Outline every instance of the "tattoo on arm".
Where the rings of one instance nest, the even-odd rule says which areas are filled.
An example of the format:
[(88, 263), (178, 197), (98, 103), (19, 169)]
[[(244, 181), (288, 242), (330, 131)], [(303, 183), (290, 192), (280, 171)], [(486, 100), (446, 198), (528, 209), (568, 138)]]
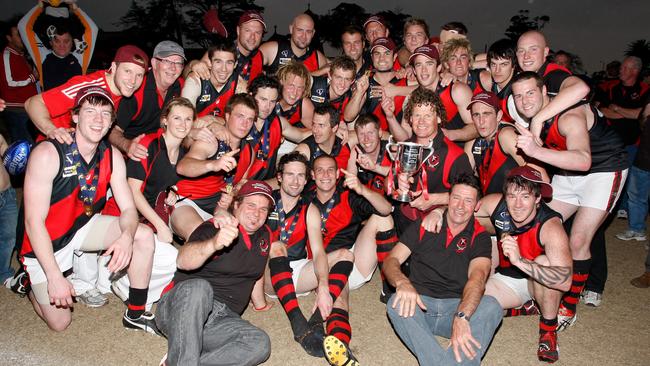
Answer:
[(571, 278), (571, 267), (553, 266), (543, 266), (521, 257), (521, 265), (519, 268), (542, 285), (553, 288), (562, 284)]

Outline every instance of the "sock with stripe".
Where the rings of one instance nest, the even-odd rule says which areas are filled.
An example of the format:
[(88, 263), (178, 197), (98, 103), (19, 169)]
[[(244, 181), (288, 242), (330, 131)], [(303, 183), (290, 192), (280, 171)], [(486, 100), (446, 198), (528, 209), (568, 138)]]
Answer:
[(269, 259), (269, 266), (272, 285), (279, 300), (289, 319), (294, 336), (299, 336), (305, 333), (307, 329), (307, 322), (299, 306), (296, 296), (295, 287), (292, 278), (292, 271), (287, 257), (278, 257)]
[[(331, 267), (328, 277), (329, 292), (334, 304), (347, 284), (349, 276), (353, 268), (353, 262), (349, 261), (339, 261)], [(322, 323), (323, 320), (319, 310), (317, 308), (310, 318), (308, 323), (310, 324)]]
[(573, 260), (573, 271), (572, 282), (570, 290), (565, 293), (561, 301), (561, 306), (573, 314), (575, 315), (577, 303), (578, 303), (580, 294), (584, 288), (589, 275), (592, 259), (588, 259), (586, 260)]
[(333, 308), (331, 314), (327, 317), (326, 331), (327, 335), (335, 336), (337, 338), (347, 346), (350, 342), (352, 333), (351, 332), (351, 327), (349, 321), (349, 315), (347, 311), (339, 308)]
[(384, 261), (387, 257), (392, 249), (394, 248), (398, 241), (398, 240), (395, 228), (389, 230), (376, 233), (377, 257), (378, 269), (379, 269), (382, 282), (382, 298), (388, 299), (395, 290), (386, 280), (382, 270)]
[(555, 332), (558, 324), (558, 320), (557, 316), (552, 319), (547, 319), (540, 315), (539, 326), (539, 333), (542, 334), (548, 332)]
[(535, 300), (530, 300), (526, 302), (521, 306), (516, 308), (506, 309), (504, 317), (523, 316), (540, 314), (539, 309)]
[(147, 301), (148, 288), (140, 289), (129, 287), (129, 293), (127, 309), (127, 316), (132, 319), (136, 319), (140, 317), (145, 311), (146, 299)]

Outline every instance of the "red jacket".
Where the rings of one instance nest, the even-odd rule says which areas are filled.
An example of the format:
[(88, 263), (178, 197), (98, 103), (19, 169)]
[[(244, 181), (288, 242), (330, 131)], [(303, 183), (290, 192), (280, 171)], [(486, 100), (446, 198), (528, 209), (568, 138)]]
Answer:
[(30, 97), (38, 93), (36, 84), (37, 80), (33, 72), (33, 68), (27, 60), (24, 54), (19, 52), (8, 46), (3, 51), (0, 61), (0, 67), (2, 75), (0, 78), (0, 98), (4, 99), (8, 107), (24, 107), (24, 102)]

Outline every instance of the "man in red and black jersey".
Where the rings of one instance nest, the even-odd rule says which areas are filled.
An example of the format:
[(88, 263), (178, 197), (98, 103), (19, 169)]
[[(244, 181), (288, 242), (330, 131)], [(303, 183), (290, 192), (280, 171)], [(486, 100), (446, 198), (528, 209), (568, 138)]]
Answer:
[[(404, 203), (396, 207), (394, 215), (398, 232), (402, 233), (413, 222), (438, 206), (447, 204), (451, 185), (451, 178), (463, 172), (471, 174), (472, 170), (467, 157), (461, 149), (438, 130), (438, 125), (443, 123), (444, 114), (443, 107), (439, 97), (431, 90), (420, 87), (412, 93), (407, 105), (405, 118), (410, 124), (413, 135), (408, 141), (427, 146), (433, 141), (434, 153), (428, 160), (424, 161), (421, 169), (410, 181), (406, 174), (399, 171), (397, 189), (404, 191), (411, 191), (416, 198), (409, 203)], [(390, 180), (386, 184), (393, 184)]]
[(382, 101), (390, 99), (395, 104), (394, 113), (400, 121), (402, 113), (402, 108), (406, 95), (397, 95), (393, 97), (384, 96), (384, 87), (391, 85), (402, 87), (407, 86), (407, 79), (398, 79), (395, 72), (392, 67), (396, 45), (391, 39), (382, 37), (375, 40), (371, 47), (370, 51), (374, 72), (371, 77), (362, 76), (357, 82), (356, 88), (352, 94), (349, 102), (344, 110), (344, 120), (348, 122), (354, 121), (360, 113), (371, 113), (376, 115), (380, 121), (380, 126), (383, 131), (388, 131), (389, 127), (387, 117), (382, 108)]
[[(491, 245), (489, 235), (473, 216), (480, 196), (480, 187), (476, 178), (469, 172), (455, 177), (452, 185), (448, 208), (442, 216), (442, 226), (438, 233), (425, 231), (419, 220), (400, 236), (400, 241), (390, 253), (385, 263), (384, 272), (389, 282), (396, 287), (396, 291), (387, 304), (387, 313), (397, 334), (422, 365), (434, 365), (479, 364), (502, 318), (502, 309), (492, 296), (484, 296), (485, 285), (490, 273)], [(399, 268), (410, 256), (410, 273), (407, 277)], [(450, 340), (449, 348), (441, 346), (435, 336), (442, 336)]]
[(350, 156), (350, 148), (348, 144), (343, 142), (336, 134), (339, 124), (339, 116), (337, 111), (330, 106), (325, 105), (320, 107), (315, 108), (312, 124), (312, 135), (300, 143), (295, 150), (299, 152), (309, 159), (311, 165), (319, 155), (327, 154), (336, 159), (338, 167), (347, 167)]
[(386, 149), (387, 142), (381, 139), (381, 133), (378, 119), (373, 114), (365, 114), (360, 116), (355, 123), (355, 130), (358, 142), (351, 151), (348, 166), (348, 171), (355, 173), (361, 182), (369, 188), (382, 194), (385, 194), (385, 177), (389, 174), (392, 163), (388, 156)]
[(320, 106), (328, 104), (336, 109), (342, 118), (344, 109), (350, 98), (350, 88), (354, 81), (355, 67), (354, 61), (346, 56), (341, 56), (334, 59), (330, 64), (327, 76), (317, 76), (313, 78), (311, 89), (310, 98), (314, 106)]
[[(312, 178), (315, 182), (316, 190), (307, 212), (307, 223), (309, 241), (321, 241), (326, 253), (332, 253), (340, 249), (351, 250), (354, 254), (354, 266), (351, 270), (348, 284), (350, 289), (356, 289), (369, 281), (377, 265), (382, 268), (384, 259), (397, 241), (393, 221), (390, 215), (393, 206), (382, 195), (364, 186), (355, 175), (341, 168), (344, 177), (340, 185), (338, 181), (339, 170), (336, 160), (331, 156), (324, 154), (314, 159), (312, 167)], [(326, 333), (335, 337), (345, 344), (349, 344), (351, 337), (351, 330), (349, 322), (348, 287), (345, 287), (335, 301), (330, 315), (326, 320)], [(389, 288), (385, 286), (382, 292), (388, 295)], [(362, 221), (366, 221), (365, 226), (361, 227)]]
[(281, 66), (285, 65), (294, 60), (303, 64), (310, 72), (314, 72), (318, 70), (323, 66), (327, 64), (327, 60), (324, 54), (320, 50), (309, 48), (315, 33), (314, 22), (310, 15), (303, 13), (295, 17), (289, 27), (290, 36), (286, 39), (278, 41), (268, 41), (259, 46), (264, 58), (264, 65), (268, 65), (266, 72), (270, 75), (274, 75)]
[[(29, 296), (36, 312), (53, 331), (64, 331), (71, 323), (71, 310), (75, 294), (74, 287), (66, 277), (70, 275), (75, 250), (88, 251), (106, 250), (105, 255), (112, 255), (107, 269), (114, 274), (129, 266), (127, 271), (130, 281), (128, 308), (123, 317), (123, 326), (158, 333), (152, 313), (145, 313), (145, 307), (154, 250), (153, 234), (149, 228), (138, 223), (138, 216), (126, 178), (124, 161), (119, 152), (111, 147), (104, 139), (114, 119), (114, 105), (110, 94), (101, 87), (92, 86), (78, 90), (71, 116), (76, 127), (72, 143), (68, 144), (53, 139), (40, 143), (31, 154), (25, 178), (25, 234), (21, 251), (22, 262), (30, 277), (32, 290)], [(109, 185), (121, 212), (120, 217), (99, 215), (106, 201), (106, 195)]]
[(173, 365), (196, 365), (203, 363), (214, 365), (234, 364), (239, 365), (256, 365), (265, 361), (271, 353), (270, 339), (264, 331), (252, 325), (241, 317), (249, 302), (254, 287), (262, 278), (273, 238), (270, 229), (264, 224), (274, 204), (271, 187), (261, 181), (250, 180), (243, 185), (234, 203), (233, 217), (219, 222), (211, 220), (203, 223), (194, 231), (179, 251), (177, 262), (178, 269), (173, 280), (166, 288), (157, 308), (156, 313), (161, 332), (168, 338), (167, 363)]
[(252, 165), (247, 174), (247, 179), (264, 180), (273, 179), (276, 175), (276, 168), (279, 149), (283, 137), (282, 124), (279, 116), (275, 114), (276, 103), (279, 96), (280, 85), (276, 78), (263, 75), (259, 75), (252, 83), (249, 88), (249, 92), (255, 100), (258, 108), (258, 116), (245, 141), (252, 146), (253, 154), (253, 160)]
[(500, 122), (503, 115), (498, 98), (493, 92), (482, 92), (473, 96), (468, 108), (471, 112), (473, 120), (480, 137), (468, 142), (465, 146), (465, 152), (480, 181), (483, 195), (501, 192), (507, 175), (510, 170), (525, 163), (524, 158), (518, 154), (516, 143), (517, 132), (514, 126)]
[(555, 116), (579, 102), (589, 94), (590, 88), (586, 83), (576, 76), (571, 75), (570, 71), (554, 63), (547, 61), (549, 50), (545, 37), (540, 31), (529, 31), (522, 34), (518, 39), (516, 52), (519, 66), (522, 71), (530, 71), (535, 72), (542, 77), (549, 94), (554, 97), (551, 102), (540, 111), (530, 122), (531, 124), (530, 129), (534, 136), (540, 136), (543, 122)]
[[(266, 30), (266, 24), (261, 14), (254, 10), (246, 10), (240, 17), (236, 29), (237, 37), (235, 44), (237, 51), (237, 65), (234, 74), (239, 76), (248, 83), (252, 82), (259, 75), (263, 74), (264, 58), (259, 48), (263, 36)], [(211, 63), (207, 53), (207, 51), (200, 60), (191, 61), (189, 67), (200, 79), (206, 80), (210, 78), (210, 73)]]
[(371, 61), (366, 57), (364, 52), (366, 44), (364, 40), (363, 30), (357, 26), (351, 25), (344, 29), (341, 35), (341, 42), (344, 55), (350, 58), (355, 64), (355, 81), (357, 80), (371, 70)]
[[(562, 215), (565, 221), (575, 214), (570, 236), (570, 242), (573, 259), (573, 282), (570, 290), (563, 299), (560, 308), (558, 329), (562, 330), (574, 323), (576, 319), (575, 311), (579, 296), (589, 275), (591, 264), (590, 244), (595, 232), (615, 205), (627, 176), (626, 152), (622, 141), (608, 125), (604, 117), (593, 107), (587, 104), (578, 105), (545, 121), (541, 133), (542, 147), (531, 131), (518, 127), (520, 134), (517, 138), (517, 147), (527, 156), (547, 164), (558, 170), (552, 179), (554, 194), (549, 206)], [(543, 78), (534, 72), (523, 72), (514, 77), (512, 86), (513, 96), (518, 112), (530, 120), (551, 103)]]
[(72, 139), (69, 130), (72, 126), (71, 110), (74, 106), (75, 97), (80, 89), (89, 86), (97, 86), (107, 91), (113, 102), (117, 107), (122, 97), (129, 98), (141, 87), (147, 69), (149, 60), (145, 52), (133, 45), (127, 45), (118, 49), (109, 70), (101, 70), (91, 74), (73, 77), (64, 84), (32, 97), (25, 102), (25, 108), (34, 124), (45, 137), (64, 143), (72, 144)]
[(210, 78), (206, 80), (199, 79), (198, 76), (189, 76), (182, 89), (181, 95), (191, 101), (195, 106), (199, 117), (210, 116), (223, 118), (225, 113), (225, 108), (230, 98), (235, 94), (246, 91), (246, 83), (237, 75), (233, 73), (236, 65), (236, 51), (234, 45), (224, 42), (220, 42), (208, 50), (208, 56), (211, 63)]
[[(441, 127), (442, 131), (446, 137), (461, 144), (476, 137), (477, 133), (469, 112), (467, 108), (472, 97), (472, 93), (468, 86), (462, 83), (452, 83), (445, 87), (441, 87), (439, 72), (441, 68), (439, 54), (436, 48), (430, 45), (425, 45), (415, 50), (411, 57), (411, 63), (420, 87), (435, 92), (441, 100), (445, 114)], [(386, 114), (390, 130), (396, 140), (403, 141), (411, 137), (412, 133), (409, 121), (405, 119), (399, 120), (394, 117), (393, 106), (390, 101), (382, 103)]]
[(253, 148), (245, 141), (258, 114), (258, 109), (254, 98), (247, 94), (235, 94), (229, 101), (225, 109), (226, 126), (225, 133), (229, 140), (210, 143), (200, 140), (195, 141), (183, 159), (178, 162), (177, 171), (183, 177), (177, 184), (179, 194), (183, 199), (177, 203), (170, 219), (173, 229), (180, 237), (187, 238), (204, 221), (212, 217), (217, 207), (226, 208), (230, 206), (236, 186), (245, 178), (253, 159)]
[(175, 97), (180, 96), (183, 81), (179, 78), (186, 60), (183, 48), (175, 42), (166, 40), (161, 42), (155, 47), (151, 61), (151, 69), (145, 76), (142, 87), (135, 92), (132, 98), (126, 98), (121, 101), (117, 113), (117, 119), (116, 124), (109, 135), (109, 141), (132, 159), (137, 161), (146, 157), (146, 148), (138, 142), (147, 134), (156, 132), (160, 127), (160, 115), (163, 105)]
[(465, 38), (455, 38), (445, 42), (441, 54), (441, 62), (449, 73), (453, 76), (454, 80), (462, 83), (468, 85), (473, 94), (476, 94), (489, 89), (484, 86), (480, 75), (483, 70), (470, 68), (473, 62), (473, 58), (470, 41)]

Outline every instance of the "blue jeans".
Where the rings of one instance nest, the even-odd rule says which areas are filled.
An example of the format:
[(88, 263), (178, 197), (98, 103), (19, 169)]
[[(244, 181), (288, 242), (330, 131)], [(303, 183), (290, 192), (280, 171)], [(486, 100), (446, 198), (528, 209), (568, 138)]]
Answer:
[(13, 276), (13, 270), (10, 265), (11, 263), (11, 256), (15, 247), (18, 212), (15, 190), (12, 187), (0, 192), (0, 283), (4, 282), (7, 278)]
[[(618, 204), (618, 210), (622, 210), (627, 211), (629, 210), (629, 201), (630, 197), (629, 188), (630, 184), (629, 183), (629, 177), (628, 177), (621, 193), (620, 198)], [(627, 145), (626, 148), (627, 156), (628, 168), (632, 168), (636, 155), (638, 151), (638, 145)]]
[(23, 139), (33, 143), (34, 141), (31, 134), (29, 130), (29, 126), (30, 122), (28, 114), (24, 110), (16, 109), (13, 110), (7, 109), (3, 112), (3, 119), (4, 119), (11, 139), (10, 143)]
[(650, 190), (650, 171), (647, 171), (634, 166), (632, 166), (629, 172), (627, 188), (628, 198), (628, 221), (629, 229), (638, 232), (644, 233), (646, 229), (646, 219), (648, 212), (648, 201)]
[[(453, 320), (461, 299), (438, 299), (421, 295), (421, 299), (427, 308), (426, 312), (417, 307), (414, 317), (404, 318), (400, 316), (398, 308), (393, 309), (391, 305), (395, 296), (395, 293), (388, 302), (387, 313), (396, 332), (409, 349), (417, 358), (421, 366), (432, 365), (457, 365), (452, 348), (446, 349), (439, 344), (434, 336), (441, 336), (447, 338), (451, 336)], [(502, 318), (503, 311), (496, 299), (490, 296), (483, 296), (479, 305), (470, 319), (470, 324), (472, 335), (481, 345), (481, 349), (476, 349), (477, 355), (473, 360), (467, 359), (461, 350), (462, 365), (479, 365), (482, 358), (493, 337), (494, 333)]]
[(205, 279), (188, 279), (177, 284), (161, 298), (156, 311), (156, 323), (159, 328), (168, 338), (168, 365), (231, 365), (236, 366), (257, 365), (263, 362), (269, 357), (271, 350), (270, 339), (264, 331), (254, 326), (229, 309), (226, 305), (214, 299), (212, 286)]

